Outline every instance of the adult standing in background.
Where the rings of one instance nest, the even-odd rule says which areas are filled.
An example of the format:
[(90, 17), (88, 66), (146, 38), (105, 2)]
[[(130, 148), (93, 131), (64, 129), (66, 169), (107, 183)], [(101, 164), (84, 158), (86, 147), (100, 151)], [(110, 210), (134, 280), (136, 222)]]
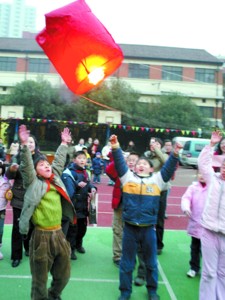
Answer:
[(99, 140), (96, 138), (95, 138), (92, 144), (88, 149), (88, 153), (90, 154), (92, 160), (94, 158), (97, 152), (100, 152), (101, 154), (101, 150), (102, 150), (100, 146)]
[(74, 146), (76, 152), (81, 151), (82, 151), (84, 144), (84, 139), (82, 138), (80, 139), (78, 144)]
[(85, 142), (85, 146), (87, 147), (87, 149), (92, 145), (93, 141), (92, 137), (89, 137), (86, 143)]
[[(164, 145), (163, 149), (166, 154), (170, 155), (171, 151), (172, 153), (173, 147), (173, 142), (169, 139), (165, 139), (164, 141)], [(172, 182), (175, 178), (175, 172), (172, 178), (171, 179), (169, 184), (168, 182), (167, 198), (168, 198), (169, 195), (171, 190), (171, 180)], [(168, 218), (166, 213), (166, 209), (165, 210), (165, 219), (167, 219)], [(177, 169), (179, 166), (179, 162), (177, 165)], [(166, 206), (167, 208), (167, 200), (166, 198)]]
[(9, 153), (11, 157), (15, 155), (17, 155), (17, 154), (19, 150), (19, 144), (18, 140), (14, 140), (11, 144), (9, 149)]
[[(161, 139), (156, 137), (152, 137), (150, 141), (150, 150), (146, 152), (145, 151), (145, 156), (147, 156), (153, 164), (154, 172), (159, 172), (162, 167), (168, 158), (169, 156), (162, 150), (163, 146), (163, 143)], [(157, 251), (160, 255), (164, 246), (163, 242), (164, 228), (165, 216), (166, 206), (167, 194), (167, 190), (163, 190), (160, 195), (159, 208), (157, 220), (156, 232), (157, 236)], [(167, 183), (167, 188), (169, 188), (170, 183)]]
[(104, 165), (104, 175), (106, 172), (106, 168), (110, 161), (109, 153), (111, 152), (111, 143), (109, 142), (107, 142), (105, 146), (102, 149), (102, 153), (101, 151), (102, 157), (102, 158)]
[(128, 153), (135, 152), (136, 152), (136, 148), (135, 144), (132, 140), (130, 141), (129, 142), (127, 148), (125, 151), (126, 152), (130, 152)]

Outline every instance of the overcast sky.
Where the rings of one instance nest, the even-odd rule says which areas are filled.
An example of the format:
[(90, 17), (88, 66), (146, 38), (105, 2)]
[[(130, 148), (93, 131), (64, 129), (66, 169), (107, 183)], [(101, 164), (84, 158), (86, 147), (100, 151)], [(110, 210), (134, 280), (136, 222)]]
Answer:
[[(204, 49), (214, 55), (220, 55), (225, 56), (225, 43), (224, 39), (225, 31), (225, 13), (224, 8), (225, 4), (224, 0), (216, 0), (212, 1), (200, 0), (113, 0), (86, 0), (86, 2), (97, 17), (111, 34), (117, 43), (121, 43), (164, 46)], [(74, 1), (62, 0), (26, 0), (27, 4), (37, 8), (37, 30), (42, 30), (45, 26), (45, 21), (44, 14), (70, 3)], [(9, 2), (13, 0), (0, 0), (0, 2)]]

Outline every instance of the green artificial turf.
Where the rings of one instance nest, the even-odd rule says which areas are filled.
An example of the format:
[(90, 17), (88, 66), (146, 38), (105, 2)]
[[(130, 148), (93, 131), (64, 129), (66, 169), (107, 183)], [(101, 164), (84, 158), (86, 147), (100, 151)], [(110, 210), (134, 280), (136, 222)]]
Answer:
[[(119, 293), (118, 287), (119, 283), (119, 269), (115, 267), (112, 261), (112, 228), (107, 228), (89, 227), (84, 240), (85, 254), (76, 253), (78, 258), (76, 261), (71, 261), (72, 268), (70, 281), (63, 292), (62, 297), (63, 300), (74, 300), (78, 299), (85, 300), (114, 300), (118, 299)], [(166, 231), (164, 239), (165, 247), (163, 252), (159, 257), (159, 287), (158, 292), (161, 300), (198, 300), (199, 276), (191, 280), (185, 275), (189, 268), (190, 250), (190, 238), (185, 231)], [(31, 280), (29, 268), (29, 258), (24, 256), (21, 264), (16, 268), (11, 268), (10, 253), (10, 249), (11, 225), (5, 225), (2, 251), (4, 255), (4, 259), (0, 263), (0, 288), (1, 294), (0, 299), (9, 300), (15, 299), (18, 300), (26, 300), (30, 299), (30, 292)], [(133, 285), (133, 291), (131, 300), (147, 300), (147, 292), (145, 286), (141, 287), (137, 287)], [(133, 274), (136, 276), (136, 269)]]

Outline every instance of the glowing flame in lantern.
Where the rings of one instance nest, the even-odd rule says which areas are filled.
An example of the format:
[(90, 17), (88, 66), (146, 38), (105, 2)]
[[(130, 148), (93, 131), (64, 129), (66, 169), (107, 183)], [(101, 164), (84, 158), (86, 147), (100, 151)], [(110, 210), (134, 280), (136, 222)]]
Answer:
[(102, 81), (105, 76), (105, 74), (103, 68), (96, 68), (96, 69), (89, 73), (88, 75), (89, 81), (90, 83), (95, 85), (99, 83), (101, 81)]

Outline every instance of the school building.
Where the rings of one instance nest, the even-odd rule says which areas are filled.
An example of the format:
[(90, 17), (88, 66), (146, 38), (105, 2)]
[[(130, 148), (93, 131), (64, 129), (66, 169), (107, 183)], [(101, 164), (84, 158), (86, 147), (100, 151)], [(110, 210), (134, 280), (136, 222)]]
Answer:
[[(177, 92), (187, 97), (199, 106), (203, 114), (208, 116), (212, 125), (217, 125), (220, 127), (223, 121), (222, 116), (224, 99), (223, 90), (223, 62), (203, 49), (193, 49), (170, 47), (139, 45), (120, 44), (124, 55), (124, 60), (121, 66), (113, 75), (126, 81), (133, 88), (140, 93), (139, 103), (147, 102), (149, 103), (154, 102), (155, 97), (164, 94)], [(65, 84), (43, 51), (39, 46), (34, 39), (20, 38), (0, 38), (0, 99), (11, 91), (16, 83), (26, 80), (35, 80), (40, 76), (44, 79), (50, 81), (53, 86), (60, 86)]]
[[(140, 94), (139, 100), (140, 104), (145, 102), (150, 103), (154, 102), (157, 96), (176, 92), (185, 96), (198, 105), (203, 115), (209, 117), (209, 126), (217, 126), (222, 128), (224, 122), (223, 117), (224, 105), (223, 82), (223, 61), (212, 55), (203, 49), (193, 49), (170, 47), (140, 45), (120, 44), (124, 55), (124, 60), (120, 67), (108, 80), (114, 77), (121, 78)], [(36, 80), (40, 77), (45, 80), (48, 80), (54, 87), (59, 87), (65, 84), (43, 51), (36, 42), (35, 39), (21, 38), (0, 38), (0, 104), (4, 96), (10, 93), (13, 88), (16, 84), (25, 80)]]

